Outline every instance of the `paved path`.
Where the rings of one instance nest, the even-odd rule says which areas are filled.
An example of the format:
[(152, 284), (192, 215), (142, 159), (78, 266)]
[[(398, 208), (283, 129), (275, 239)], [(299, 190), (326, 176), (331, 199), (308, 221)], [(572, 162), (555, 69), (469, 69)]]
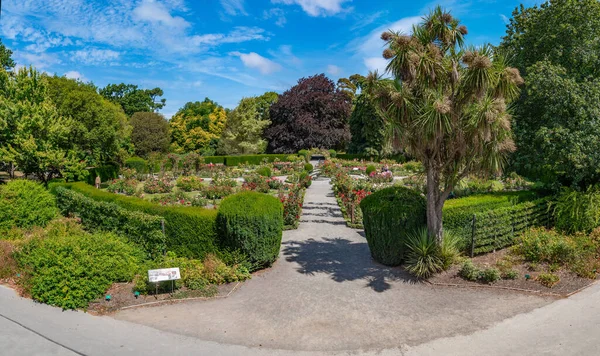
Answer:
[(285, 232), (280, 259), (273, 268), (256, 276), (230, 297), (225, 299), (123, 311), (114, 318), (93, 316), (80, 312), (66, 312), (17, 297), (12, 290), (0, 287), (0, 355), (257, 355), (343, 355), (347, 354), (384, 355), (598, 355), (600, 333), (600, 285), (596, 285), (571, 298), (558, 301), (508, 292), (433, 287), (415, 283), (398, 268), (387, 268), (372, 262), (363, 236), (345, 227), (327, 181), (316, 181), (307, 192), (300, 230)]
[(227, 299), (197, 302), (142, 309), (134, 309), (117, 313), (116, 318), (146, 325), (163, 330), (226, 344), (294, 350), (361, 350), (395, 348), (404, 345), (417, 345), (436, 338), (471, 333), (510, 317), (550, 303), (553, 300), (509, 292), (434, 287), (416, 283), (399, 268), (387, 268), (372, 261), (365, 239), (355, 230), (347, 228), (327, 180), (316, 180), (307, 191), (299, 229), (285, 232), (280, 258), (273, 268), (254, 277)]

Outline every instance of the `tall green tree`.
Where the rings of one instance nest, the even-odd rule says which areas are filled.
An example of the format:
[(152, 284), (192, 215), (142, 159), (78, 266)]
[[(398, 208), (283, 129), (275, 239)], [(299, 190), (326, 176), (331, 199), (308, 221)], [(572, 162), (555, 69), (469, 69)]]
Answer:
[(132, 117), (130, 121), (132, 128), (131, 141), (135, 148), (136, 155), (146, 157), (152, 153), (156, 152), (160, 153), (164, 153), (168, 152), (171, 138), (170, 137), (169, 123), (160, 113), (136, 112)]
[[(219, 149), (222, 153), (231, 155), (234, 154), (251, 154), (262, 153), (265, 151), (267, 143), (262, 137), (263, 131), (271, 122), (267, 119), (263, 119), (259, 114), (257, 102), (256, 98), (243, 98), (235, 109), (231, 111), (227, 114), (227, 122), (221, 138), (219, 142)], [(267, 108), (263, 113), (269, 113)]]
[(227, 119), (227, 115), (225, 109), (206, 97), (203, 102), (188, 102), (173, 116), (169, 122), (171, 130), (172, 144), (172, 150), (178, 153), (192, 152), (192, 151), (203, 154), (210, 154), (214, 153), (218, 146), (219, 139), (223, 131)]
[(517, 119), (514, 126), (517, 150), (513, 157), (513, 165), (518, 172), (533, 179), (540, 179), (555, 186), (565, 185), (584, 189), (588, 186), (600, 182), (600, 173), (597, 168), (600, 164), (600, 124), (600, 108), (598, 104), (600, 91), (600, 3), (596, 0), (554, 0), (530, 8), (520, 7), (515, 10), (499, 49), (514, 59), (514, 64), (525, 73), (526, 86), (520, 98), (515, 104), (515, 115)]
[(49, 84), (47, 89), (49, 97), (53, 101), (61, 116), (71, 118), (73, 123), (72, 134), (68, 140), (83, 153), (88, 164), (97, 165), (114, 161), (119, 162), (126, 156), (130, 148), (129, 139), (131, 129), (126, 116), (120, 106), (109, 101), (98, 94), (94, 85), (55, 75), (47, 78)]
[(13, 59), (12, 58), (12, 51), (5, 46), (0, 39), (0, 67), (4, 68), (5, 70), (9, 70), (15, 67), (15, 63)]
[(153, 112), (163, 108), (166, 104), (166, 98), (158, 99), (164, 94), (161, 88), (147, 89), (140, 89), (137, 85), (121, 83), (122, 84), (110, 84), (103, 88), (98, 92), (107, 99), (120, 105), (128, 117), (130, 117), (137, 112)]
[(4, 70), (0, 70), (0, 130), (1, 134), (0, 145), (0, 160), (16, 164), (17, 169), (28, 175), (33, 174), (44, 183), (59, 175), (72, 179), (80, 179), (86, 177), (85, 164), (79, 158), (80, 154), (70, 143), (70, 138), (73, 134), (74, 123), (71, 119), (60, 114), (48, 94), (48, 80), (33, 68), (22, 68), (12, 76)]
[(385, 135), (385, 122), (383, 118), (379, 113), (373, 101), (367, 93), (362, 93), (355, 96), (353, 101), (354, 107), (349, 120), (351, 139), (348, 150), (351, 153), (362, 153), (375, 156), (380, 156), (384, 153)]
[(381, 37), (387, 44), (382, 56), (388, 60), (387, 71), (393, 76), (394, 80), (383, 80), (374, 72), (367, 77), (366, 89), (375, 100), (387, 122), (391, 127), (389, 138), (396, 145), (402, 147), (423, 164), (426, 174), (427, 206), (427, 232), (441, 243), (443, 239), (442, 208), (448, 196), (460, 179), (472, 173), (494, 173), (500, 171), (507, 155), (514, 148), (507, 105), (519, 95), (518, 85), (522, 83), (518, 70), (507, 66), (503, 57), (494, 54), (490, 46), (463, 50), (464, 37), (468, 31), (451, 14), (438, 7), (414, 27), (410, 36), (397, 32), (384, 32)]

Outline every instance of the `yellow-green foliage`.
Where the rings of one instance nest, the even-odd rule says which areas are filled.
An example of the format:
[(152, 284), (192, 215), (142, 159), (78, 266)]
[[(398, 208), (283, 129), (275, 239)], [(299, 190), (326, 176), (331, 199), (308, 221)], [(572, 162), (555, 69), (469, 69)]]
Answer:
[(29, 180), (21, 179), (17, 180), (13, 180), (4, 185), (0, 185), (0, 229), (9, 229), (13, 227), (29, 228), (35, 226), (44, 226), (58, 214), (55, 200), (51, 193), (46, 190), (42, 185)]

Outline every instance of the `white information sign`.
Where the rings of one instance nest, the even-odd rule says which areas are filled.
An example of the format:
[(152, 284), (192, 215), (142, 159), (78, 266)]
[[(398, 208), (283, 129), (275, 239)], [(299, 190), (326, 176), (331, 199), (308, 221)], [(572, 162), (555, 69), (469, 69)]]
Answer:
[(180, 272), (179, 268), (166, 268), (164, 269), (148, 270), (148, 274), (149, 282), (154, 282), (169, 281), (181, 279)]

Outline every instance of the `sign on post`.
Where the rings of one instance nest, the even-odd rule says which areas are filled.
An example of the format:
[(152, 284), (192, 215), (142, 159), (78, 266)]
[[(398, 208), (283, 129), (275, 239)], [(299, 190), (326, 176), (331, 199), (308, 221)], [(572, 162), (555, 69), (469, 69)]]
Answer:
[(157, 283), (164, 281), (172, 281), (176, 280), (181, 279), (180, 271), (179, 268), (166, 268), (164, 269), (148, 270), (148, 274), (149, 282)]

